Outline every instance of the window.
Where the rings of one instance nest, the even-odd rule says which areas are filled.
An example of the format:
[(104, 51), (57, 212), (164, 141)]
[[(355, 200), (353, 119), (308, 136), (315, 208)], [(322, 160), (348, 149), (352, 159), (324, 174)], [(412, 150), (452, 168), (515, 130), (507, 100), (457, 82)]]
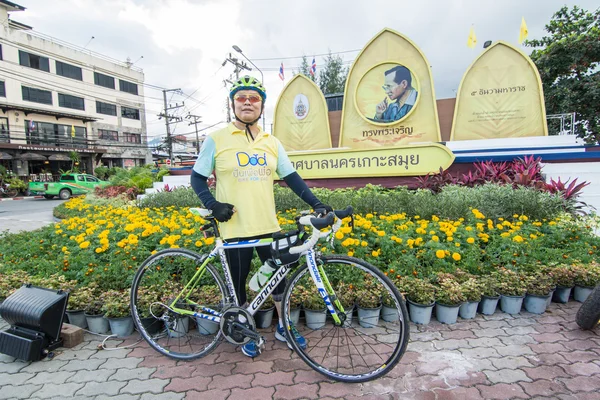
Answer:
[(19, 61), (20, 65), (26, 66), (32, 68), (44, 71), (49, 72), (49, 59), (46, 57), (44, 57), (19, 50)]
[(121, 91), (133, 94), (138, 95), (138, 88), (136, 84), (134, 83), (122, 80), (119, 80), (119, 84), (120, 90)]
[(124, 133), (125, 142), (131, 143), (135, 143), (140, 144), (141, 142), (141, 134), (128, 133)]
[(9, 129), (8, 118), (0, 117), (0, 143), (10, 143), (10, 136)]
[(56, 74), (62, 76), (82, 81), (82, 69), (78, 67), (58, 61), (56, 61)]
[(50, 91), (43, 90), (22, 86), (22, 96), (23, 100), (40, 103), (52, 105), (52, 92)]
[(99, 139), (115, 141), (118, 141), (118, 133), (117, 131), (109, 130), (99, 129), (98, 132)]
[(0, 81), (0, 97), (6, 97), (5, 81)]
[(81, 182), (85, 181), (85, 177), (81, 175), (77, 175), (77, 181), (81, 181)]
[(140, 120), (139, 110), (138, 109), (122, 106), (121, 109), (121, 116), (125, 118)]
[(94, 83), (97, 85), (112, 89), (115, 89), (115, 80), (113, 77), (96, 72), (94, 72)]
[(58, 93), (58, 98), (59, 106), (62, 107), (75, 109), (80, 110), (85, 110), (84, 98), (63, 94)]
[(116, 105), (113, 104), (96, 101), (96, 112), (100, 114), (110, 115), (117, 116)]
[(0, 43), (0, 60), (3, 60), (2, 46)]
[(96, 177), (88, 175), (85, 176), (87, 182), (99, 182), (99, 181)]
[(62, 175), (60, 178), (61, 181), (75, 181), (75, 176), (73, 175)]

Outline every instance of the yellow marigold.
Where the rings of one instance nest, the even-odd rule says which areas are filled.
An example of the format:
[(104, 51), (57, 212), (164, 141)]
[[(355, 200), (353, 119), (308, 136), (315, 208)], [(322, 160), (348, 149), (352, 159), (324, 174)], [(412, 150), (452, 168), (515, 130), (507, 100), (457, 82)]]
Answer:
[(439, 237), (435, 235), (433, 237), (432, 235), (432, 240), (436, 242), (439, 242)]
[(353, 257), (354, 253), (353, 251), (348, 251), (347, 255), (350, 257)]
[(89, 247), (90, 246), (90, 242), (89, 241), (85, 241), (79, 244), (79, 246), (80, 248), (85, 249)]
[(365, 218), (369, 219), (373, 218), (373, 214), (369, 213), (367, 214), (366, 214)]
[(472, 231), (474, 229), (470, 226), (468, 226), (464, 228), (466, 229), (464, 230), (468, 231)]
[(377, 235), (381, 237), (385, 236), (385, 232), (383, 231), (378, 231)]
[(471, 237), (470, 237), (468, 238), (467, 239), (467, 243), (472, 244), (475, 242), (475, 239)]
[(211, 237), (204, 239), (205, 244), (208, 245), (212, 245), (214, 243), (215, 239), (214, 237)]
[(105, 251), (105, 249), (103, 247), (99, 247), (95, 249), (96, 254), (97, 253), (101, 253)]
[(510, 232), (504, 232), (499, 236), (504, 237), (508, 237), (510, 236)]
[(530, 238), (533, 239), (537, 239), (537, 235), (534, 234), (530, 234)]
[(519, 235), (517, 235), (513, 237), (513, 241), (516, 241), (514, 242), (520, 243), (524, 241), (524, 239)]
[(435, 222), (439, 221), (439, 217), (438, 217), (435, 215), (434, 214), (431, 218), (431, 220)]
[(365, 241), (361, 241), (360, 245), (363, 247), (366, 247), (368, 244), (369, 243)]
[(371, 255), (374, 257), (378, 257), (379, 253), (378, 251), (372, 251)]
[(437, 258), (441, 259), (445, 258), (445, 251), (443, 250), (437, 250), (436, 253), (435, 252)]
[(337, 231), (335, 235), (335, 238), (339, 240), (343, 239), (344, 237), (344, 235), (341, 231)]
[(452, 254), (452, 258), (456, 261), (460, 261), (461, 260), (461, 256), (460, 254), (455, 252), (455, 253)]
[(455, 239), (451, 236), (448, 236), (447, 239), (448, 242), (451, 242)]
[(455, 245), (456, 247), (460, 247), (462, 245), (458, 242), (456, 242)]

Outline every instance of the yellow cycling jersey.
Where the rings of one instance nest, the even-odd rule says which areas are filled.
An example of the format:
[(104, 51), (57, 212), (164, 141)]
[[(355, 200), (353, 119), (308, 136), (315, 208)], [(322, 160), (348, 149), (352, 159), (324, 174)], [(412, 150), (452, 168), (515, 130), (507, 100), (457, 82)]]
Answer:
[(221, 235), (224, 239), (253, 236), (280, 231), (276, 215), (273, 187), (275, 175), (284, 178), (295, 170), (279, 140), (270, 134), (260, 130), (253, 142), (244, 131), (237, 128), (232, 122), (227, 127), (210, 134), (204, 141), (194, 168), (197, 173), (207, 177), (214, 171), (216, 179), (216, 201), (233, 204), (236, 210), (232, 218), (227, 222), (220, 224)]

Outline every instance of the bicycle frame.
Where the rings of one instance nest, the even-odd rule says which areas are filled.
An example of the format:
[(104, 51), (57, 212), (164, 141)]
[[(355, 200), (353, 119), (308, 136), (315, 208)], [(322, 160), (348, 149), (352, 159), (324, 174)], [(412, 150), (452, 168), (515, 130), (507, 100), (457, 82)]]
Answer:
[[(204, 260), (194, 275), (169, 306), (174, 312), (196, 318), (206, 319), (219, 324), (222, 313), (196, 303), (189, 299), (190, 295), (202, 276), (206, 271), (206, 266), (218, 256), (220, 259), (225, 278), (225, 282), (230, 295), (225, 301), (239, 306), (230, 270), (225, 253), (225, 249), (243, 248), (265, 246), (271, 245), (273, 239), (268, 238), (234, 242), (225, 242), (218, 237), (215, 246)], [(322, 267), (318, 265), (316, 251), (312, 248), (300, 254), (305, 258), (311, 276), (333, 319), (338, 324), (342, 324), (338, 314), (333, 305), (334, 303), (340, 312), (346, 312), (335, 295), (334, 291)], [(291, 270), (291, 264), (279, 267), (270, 279), (260, 290), (255, 298), (251, 301), (246, 309), (251, 315), (255, 314), (259, 308), (278, 285), (288, 274)], [(186, 310), (176, 307), (177, 303), (182, 300), (199, 308), (204, 312)]]

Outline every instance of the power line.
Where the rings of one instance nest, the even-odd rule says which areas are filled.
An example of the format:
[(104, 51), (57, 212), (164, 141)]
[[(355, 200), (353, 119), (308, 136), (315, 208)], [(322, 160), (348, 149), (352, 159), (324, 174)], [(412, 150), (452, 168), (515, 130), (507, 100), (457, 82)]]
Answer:
[[(89, 99), (100, 100), (111, 104), (118, 105), (122, 105), (115, 100), (97, 96), (91, 96), (86, 93), (83, 93), (73, 89), (66, 89), (62, 86), (57, 85), (50, 82), (42, 81), (33, 77), (21, 74), (17, 72), (5, 69), (0, 66), (0, 76), (12, 79), (16, 76), (22, 79), (26, 79), (38, 83), (44, 86), (39, 86), (45, 89), (56, 90), (60, 92), (74, 93)], [(147, 109), (144, 103), (142, 103), (146, 112), (149, 110), (154, 113), (158, 113), (161, 111), (151, 110)], [(29, 82), (25, 82), (19, 79), (15, 79), (16, 81), (22, 83), (29, 84)], [(97, 93), (96, 91), (91, 93)], [(9, 75), (2, 75), (7, 74)]]
[[(280, 57), (272, 58), (254, 58), (253, 61), (274, 61), (279, 60), (296, 59), (306, 57), (306, 54), (301, 56)], [(314, 54), (313, 57), (331, 55), (348, 53), (361, 51), (363, 49), (356, 49), (354, 50), (347, 50), (343, 51), (326, 53), (318, 54)]]
[[(120, 74), (110, 71), (105, 70), (101, 68), (91, 68), (84, 65), (79, 64), (78, 65), (78, 61), (70, 59), (66, 57), (50, 52), (46, 50), (37, 48), (32, 46), (28, 46), (21, 43), (17, 42), (4, 38), (0, 38), (0, 42), (8, 43), (13, 45), (17, 48), (20, 48), (40, 53), (51, 56), (54, 60), (58, 59), (63, 60), (70, 63), (75, 63), (77, 67), (90, 71), (95, 72), (98, 70), (109, 73), (113, 75), (122, 76), (125, 78), (130, 78)], [(142, 81), (137, 83), (139, 84), (155, 90), (160, 90), (165, 89), (160, 86), (148, 83)], [(108, 61), (116, 65), (116, 62)], [(79, 51), (84, 54), (87, 53)]]

